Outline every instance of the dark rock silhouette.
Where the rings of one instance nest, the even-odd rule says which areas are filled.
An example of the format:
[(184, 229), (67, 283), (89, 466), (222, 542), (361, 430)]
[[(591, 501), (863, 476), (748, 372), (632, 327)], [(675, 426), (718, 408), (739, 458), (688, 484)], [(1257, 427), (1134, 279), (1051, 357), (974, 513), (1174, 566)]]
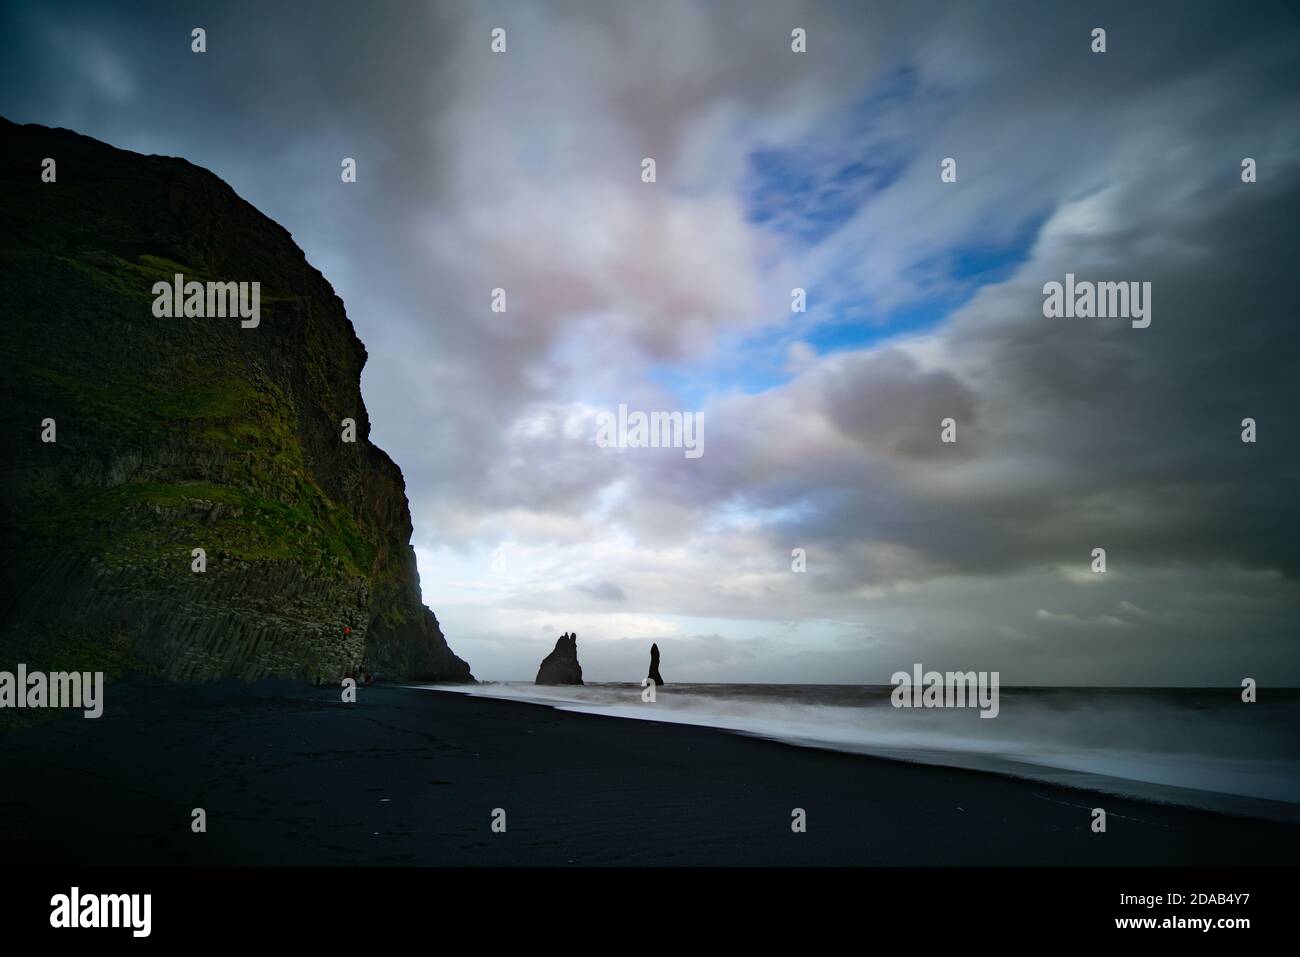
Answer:
[(653, 681), (657, 686), (662, 686), (664, 681), (659, 671), (659, 664), (660, 654), (656, 644), (652, 643), (650, 667), (648, 676), (648, 679)]
[(566, 634), (559, 638), (554, 649), (541, 663), (534, 683), (540, 685), (583, 685), (582, 670), (577, 658), (576, 645), (576, 634)]
[[(6, 444), (4, 494), (0, 496), (0, 661), (113, 674), (141, 668), (182, 682), (293, 676), (332, 685), (349, 673), (377, 673), (403, 680), (471, 681), (470, 667), (450, 650), (434, 614), (422, 603), (404, 480), (399, 467), (373, 443), (359, 382), (368, 355), (334, 291), (281, 226), (268, 219), (214, 175), (183, 160), (125, 152), (73, 132), (0, 120), (0, 191), (5, 197), (0, 276), (6, 397), (0, 405), (0, 435), (17, 438), (48, 417), (57, 422), (57, 442), (17, 441)], [(246, 329), (238, 318), (157, 318), (154, 283), (171, 284), (178, 273), (195, 280), (261, 283), (260, 325)], [(45, 156), (58, 158), (58, 183), (41, 183), (33, 173)], [(195, 547), (206, 552), (206, 571), (190, 567)]]

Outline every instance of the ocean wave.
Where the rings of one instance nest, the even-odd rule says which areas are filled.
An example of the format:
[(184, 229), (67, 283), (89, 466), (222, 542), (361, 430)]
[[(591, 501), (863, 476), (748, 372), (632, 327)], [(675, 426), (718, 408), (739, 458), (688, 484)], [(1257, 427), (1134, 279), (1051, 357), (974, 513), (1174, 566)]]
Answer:
[(640, 685), (613, 683), (555, 687), (518, 683), (487, 683), (475, 686), (420, 685), (428, 689), (537, 704), (581, 713), (694, 725), (765, 738), (793, 745), (1003, 774), (1106, 793), (1233, 814), (1300, 822), (1300, 691), (1268, 691), (1261, 702), (1245, 704), (1228, 689), (1002, 688), (999, 717), (983, 721), (975, 709), (892, 708), (889, 686), (673, 684), (658, 689), (655, 703), (642, 702)]

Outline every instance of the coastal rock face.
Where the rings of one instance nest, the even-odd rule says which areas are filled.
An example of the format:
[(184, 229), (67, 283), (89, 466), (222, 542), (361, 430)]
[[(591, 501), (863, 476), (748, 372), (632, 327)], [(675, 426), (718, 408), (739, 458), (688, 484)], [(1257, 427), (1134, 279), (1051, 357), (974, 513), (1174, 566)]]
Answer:
[(660, 654), (656, 644), (652, 642), (650, 667), (647, 679), (653, 681), (656, 686), (662, 686), (664, 683), (659, 671), (659, 666)]
[(582, 670), (577, 658), (576, 645), (576, 636), (563, 636), (557, 640), (555, 648), (541, 663), (534, 683), (540, 685), (583, 685)]
[[(0, 341), (6, 361), (0, 418), (7, 444), (0, 521), (0, 661), (50, 669), (147, 670), (179, 680), (289, 676), (333, 682), (358, 667), (392, 678), (472, 681), (469, 666), (450, 651), (434, 615), (421, 602), (403, 474), (369, 439), (370, 425), (358, 386), (366, 352), (334, 291), (283, 229), (240, 198), (216, 176), (183, 160), (125, 152), (68, 131), (0, 122), (0, 184), (6, 224), (0, 235)], [(260, 282), (260, 323), (244, 329), (239, 317), (155, 317), (153, 285), (179, 273), (189, 282)], [(56, 160), (57, 181), (41, 181), (45, 157)], [(344, 419), (355, 421), (355, 442), (343, 442)]]

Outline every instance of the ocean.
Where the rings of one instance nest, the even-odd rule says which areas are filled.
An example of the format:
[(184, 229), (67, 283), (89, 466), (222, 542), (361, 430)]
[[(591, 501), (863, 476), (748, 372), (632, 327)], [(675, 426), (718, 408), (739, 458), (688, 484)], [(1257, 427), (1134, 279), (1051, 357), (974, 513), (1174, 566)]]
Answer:
[(998, 717), (982, 720), (977, 709), (894, 708), (890, 702), (891, 686), (735, 684), (669, 684), (658, 689), (655, 703), (642, 702), (640, 685), (629, 683), (594, 683), (581, 686), (537, 686), (527, 682), (488, 682), (477, 685), (418, 685), (427, 689), (540, 704), (564, 710), (629, 719), (684, 723), (776, 740), (787, 744), (997, 773), (1140, 799), (1266, 819), (1300, 822), (1300, 689), (1260, 689), (1257, 703), (1242, 703), (1239, 689), (1174, 689), (1002, 687)]

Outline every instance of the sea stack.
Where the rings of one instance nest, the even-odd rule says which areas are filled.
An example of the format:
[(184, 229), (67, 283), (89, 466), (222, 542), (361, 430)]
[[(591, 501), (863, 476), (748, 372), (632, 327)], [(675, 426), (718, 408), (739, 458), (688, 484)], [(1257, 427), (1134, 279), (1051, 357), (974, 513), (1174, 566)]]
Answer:
[(553, 651), (542, 661), (535, 681), (536, 685), (583, 685), (582, 670), (577, 658), (576, 647), (576, 635), (566, 634), (559, 638)]
[(660, 656), (657, 644), (652, 643), (649, 673), (646, 680), (652, 680), (656, 686), (662, 686), (664, 683), (659, 671), (659, 660)]

